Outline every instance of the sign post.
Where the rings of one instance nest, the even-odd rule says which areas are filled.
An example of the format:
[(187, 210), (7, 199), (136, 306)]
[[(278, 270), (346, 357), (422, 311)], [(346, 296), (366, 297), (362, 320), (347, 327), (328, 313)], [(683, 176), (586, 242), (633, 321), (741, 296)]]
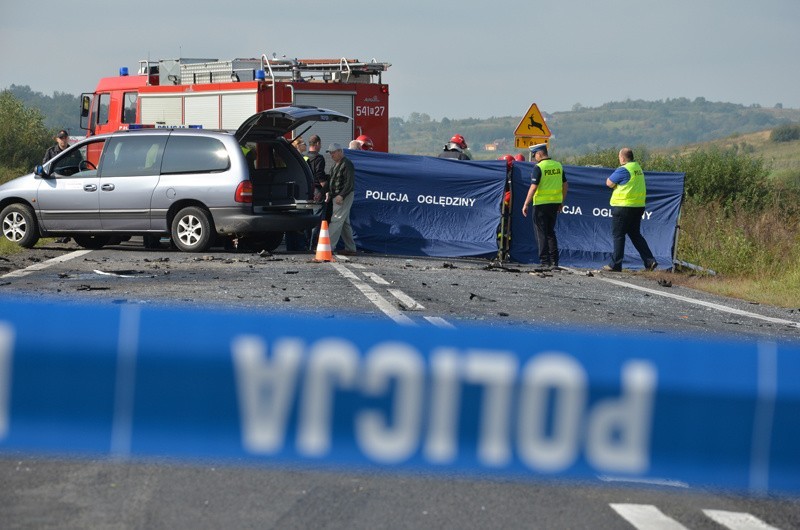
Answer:
[(540, 143), (548, 143), (552, 135), (547, 124), (536, 103), (532, 103), (526, 114), (519, 123), (514, 132), (515, 138), (515, 147), (525, 149), (533, 145)]

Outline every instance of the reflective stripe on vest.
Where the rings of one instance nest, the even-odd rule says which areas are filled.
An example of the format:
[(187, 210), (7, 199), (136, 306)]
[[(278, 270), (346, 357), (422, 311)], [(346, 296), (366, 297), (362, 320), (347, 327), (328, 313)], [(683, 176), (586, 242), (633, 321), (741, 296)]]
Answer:
[(623, 167), (630, 173), (630, 179), (624, 184), (618, 184), (613, 190), (610, 202), (610, 206), (637, 207), (644, 207), (646, 200), (646, 185), (643, 170), (636, 161), (627, 163)]
[(537, 164), (541, 171), (541, 178), (533, 196), (533, 204), (558, 204), (563, 201), (562, 186), (563, 169), (561, 163), (546, 158)]

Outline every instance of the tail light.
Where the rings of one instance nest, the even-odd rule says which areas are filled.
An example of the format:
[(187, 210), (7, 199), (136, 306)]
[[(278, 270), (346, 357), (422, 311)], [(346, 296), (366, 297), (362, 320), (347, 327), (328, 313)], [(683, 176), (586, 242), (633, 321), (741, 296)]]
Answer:
[(237, 187), (235, 194), (235, 201), (241, 203), (253, 203), (253, 196), (252, 181), (248, 180), (243, 180), (245, 181), (241, 181)]

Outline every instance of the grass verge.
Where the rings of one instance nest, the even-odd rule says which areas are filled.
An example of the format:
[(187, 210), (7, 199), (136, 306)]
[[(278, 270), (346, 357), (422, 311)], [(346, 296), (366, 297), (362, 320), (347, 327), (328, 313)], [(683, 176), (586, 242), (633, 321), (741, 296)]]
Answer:
[(716, 276), (688, 273), (676, 274), (673, 282), (700, 290), (754, 302), (795, 309), (800, 307), (800, 220), (777, 207), (755, 212), (739, 209), (728, 211), (714, 203), (699, 204), (686, 200), (681, 218), (681, 228), (678, 244), (678, 258), (717, 272)]

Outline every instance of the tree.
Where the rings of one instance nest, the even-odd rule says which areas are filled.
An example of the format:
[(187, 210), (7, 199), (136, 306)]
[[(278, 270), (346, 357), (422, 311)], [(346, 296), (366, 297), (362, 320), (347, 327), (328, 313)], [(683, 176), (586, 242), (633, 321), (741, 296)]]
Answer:
[(27, 107), (6, 89), (0, 93), (0, 164), (6, 167), (20, 172), (29, 170), (41, 161), (44, 153), (52, 140), (53, 134), (44, 125), (44, 119), (42, 114), (38, 109)]

